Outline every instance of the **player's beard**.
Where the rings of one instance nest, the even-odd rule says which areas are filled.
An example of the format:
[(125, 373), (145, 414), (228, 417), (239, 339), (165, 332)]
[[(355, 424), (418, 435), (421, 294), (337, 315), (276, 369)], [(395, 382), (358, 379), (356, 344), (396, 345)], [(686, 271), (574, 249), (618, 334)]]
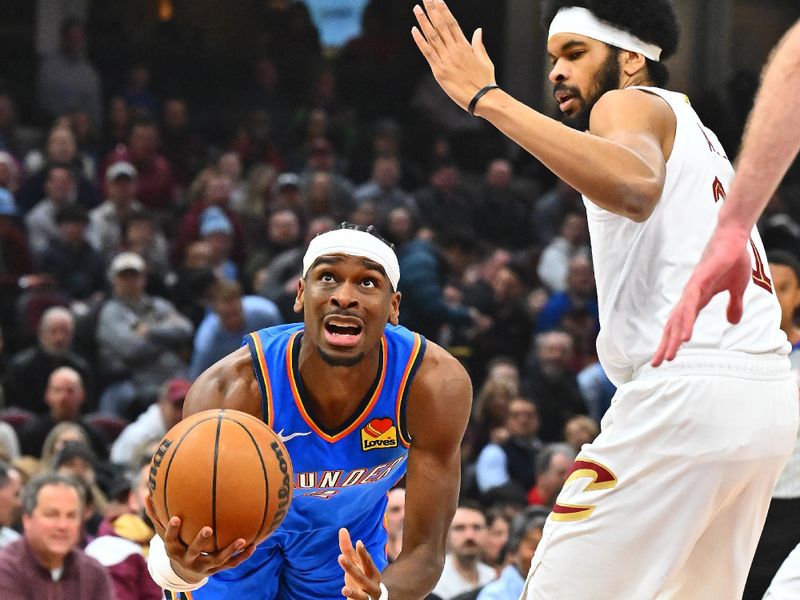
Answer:
[(562, 113), (562, 122), (569, 127), (582, 131), (588, 131), (589, 129), (591, 111), (598, 100), (607, 92), (619, 88), (620, 82), (620, 66), (618, 62), (618, 50), (610, 48), (608, 56), (602, 65), (597, 75), (595, 88), (588, 97), (584, 100), (576, 88), (572, 88), (560, 82), (554, 86), (554, 93), (566, 89), (577, 95), (583, 102), (582, 108), (571, 117)]
[(316, 346), (321, 357), (329, 366), (336, 367), (351, 367), (356, 365), (364, 358), (365, 354), (364, 352), (351, 356), (337, 358), (327, 353), (320, 347)]

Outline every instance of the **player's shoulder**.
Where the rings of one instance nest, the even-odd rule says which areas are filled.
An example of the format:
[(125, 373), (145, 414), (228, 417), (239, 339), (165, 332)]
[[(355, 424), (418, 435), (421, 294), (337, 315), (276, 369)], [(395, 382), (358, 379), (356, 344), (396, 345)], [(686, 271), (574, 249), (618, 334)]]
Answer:
[(412, 395), (415, 387), (422, 388), (432, 393), (436, 396), (445, 396), (462, 395), (467, 391), (470, 397), (472, 390), (470, 378), (466, 370), (460, 362), (442, 347), (435, 343), (428, 341), (426, 351), (414, 382), (416, 386), (412, 387)]
[(280, 324), (260, 329), (252, 333), (258, 335), (263, 339), (284, 339), (303, 329), (303, 323), (289, 323), (285, 324)]
[(222, 408), (244, 411), (255, 416), (261, 417), (260, 391), (254, 373), (250, 351), (247, 346), (243, 346), (219, 360), (201, 374), (191, 386), (184, 407), (184, 417), (203, 410)]
[(670, 93), (665, 90), (658, 90), (654, 88), (642, 87), (630, 87), (608, 91), (599, 98), (592, 110), (591, 116), (593, 123), (600, 119), (617, 119), (621, 116), (625, 118), (636, 117), (640, 118), (674, 120), (674, 112), (669, 103), (668, 98)]

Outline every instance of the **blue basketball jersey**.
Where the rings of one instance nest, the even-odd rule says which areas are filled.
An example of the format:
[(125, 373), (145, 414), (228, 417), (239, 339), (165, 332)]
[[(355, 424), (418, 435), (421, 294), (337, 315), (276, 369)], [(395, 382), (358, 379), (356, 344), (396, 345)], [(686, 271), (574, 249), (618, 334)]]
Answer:
[(259, 546), (253, 556), (237, 568), (215, 574), (205, 586), (190, 595), (195, 599), (249, 599), (256, 600), (341, 598), (343, 572), (337, 563), (339, 527), (349, 528), (353, 540), (362, 540), (380, 570), (386, 566), (384, 517), (388, 492), (405, 473), (410, 438), (406, 427), (405, 404), (410, 386), (424, 356), (426, 342), (423, 337), (400, 326), (387, 325), (381, 339), (379, 365), (373, 384), (350, 418), (335, 431), (327, 429), (315, 420), (297, 366), (303, 331), (303, 324), (290, 324), (263, 329), (246, 336), (262, 398), (262, 412), (265, 422), (284, 440), (295, 472), (293, 498), (288, 514), (277, 530)]

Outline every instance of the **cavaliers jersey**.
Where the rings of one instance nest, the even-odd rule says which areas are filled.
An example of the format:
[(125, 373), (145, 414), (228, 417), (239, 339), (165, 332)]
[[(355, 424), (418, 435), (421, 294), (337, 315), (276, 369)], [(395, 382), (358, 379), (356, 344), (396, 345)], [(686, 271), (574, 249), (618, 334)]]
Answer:
[[(666, 165), (666, 177), (662, 194), (651, 216), (641, 224), (601, 208), (585, 197), (597, 287), (601, 329), (597, 342), (598, 356), (609, 378), (618, 386), (632, 379), (638, 369), (652, 359), (671, 311), (677, 302), (717, 223), (719, 212), (734, 175), (733, 168), (716, 136), (702, 124), (685, 95), (651, 87), (636, 88), (659, 96), (669, 104), (676, 117), (676, 129), (673, 149)], [(780, 327), (780, 309), (774, 292), (762, 242), (754, 227), (749, 245), (753, 274), (744, 296), (744, 313), (739, 325), (731, 325), (726, 319), (727, 294), (717, 295), (699, 314), (691, 340), (683, 345), (681, 351), (712, 352), (719, 349), (754, 354), (787, 354), (790, 348)]]
[(373, 384), (350, 418), (336, 430), (327, 429), (314, 418), (298, 368), (299, 353), (303, 335), (303, 324), (289, 324), (262, 329), (245, 337), (261, 392), (263, 419), (283, 440), (292, 461), (295, 479), (292, 503), (283, 522), (255, 551), (250, 558), (237, 567), (214, 574), (204, 586), (192, 592), (171, 594), (171, 598), (186, 600), (339, 600), (345, 577), (339, 563), (338, 529), (348, 527), (353, 541), (362, 540), (380, 571), (387, 565), (385, 546), (387, 537), (384, 520), (388, 492), (405, 473), (410, 439), (407, 429), (405, 410), (407, 395), (425, 353), (426, 339), (402, 327), (387, 325), (380, 341), (379, 365)]

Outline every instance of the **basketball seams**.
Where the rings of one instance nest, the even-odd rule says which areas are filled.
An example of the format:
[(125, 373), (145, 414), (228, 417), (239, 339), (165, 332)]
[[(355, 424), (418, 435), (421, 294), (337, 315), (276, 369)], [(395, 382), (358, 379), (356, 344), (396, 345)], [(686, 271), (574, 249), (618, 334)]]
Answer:
[(191, 431), (202, 423), (212, 420), (217, 417), (210, 417), (198, 421), (186, 430), (172, 449), (169, 460), (166, 466), (163, 483), (164, 509), (167, 520), (169, 520), (170, 516), (168, 508), (168, 502), (167, 485), (170, 469), (173, 461), (181, 444)]
[(217, 416), (217, 425), (214, 444), (212, 483), (212, 494), (211, 505), (214, 552), (218, 552), (218, 542), (216, 518), (216, 499), (217, 477), (217, 469), (219, 449), (219, 443), (221, 427), (224, 412), (223, 408)]
[(225, 417), (225, 420), (230, 421), (241, 427), (250, 439), (253, 444), (260, 461), (262, 469), (265, 488), (264, 509), (262, 512), (262, 520), (257, 533), (258, 536), (263, 533), (263, 528), (266, 522), (266, 518), (270, 503), (269, 500), (269, 481), (265, 462), (259, 446), (251, 432), (239, 421), (230, 417)]

